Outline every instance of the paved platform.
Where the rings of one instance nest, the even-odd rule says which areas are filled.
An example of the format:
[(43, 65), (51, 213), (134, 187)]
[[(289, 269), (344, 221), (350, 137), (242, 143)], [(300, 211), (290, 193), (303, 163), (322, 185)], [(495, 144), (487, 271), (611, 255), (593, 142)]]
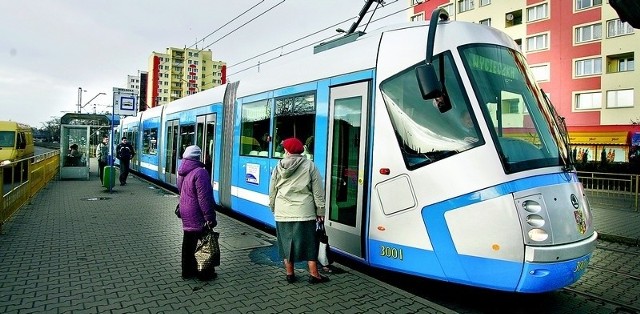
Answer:
[[(100, 186), (96, 173), (92, 173), (90, 181), (52, 181), (4, 226), (0, 238), (0, 313), (63, 313), (212, 313), (227, 312), (250, 313), (312, 313), (321, 312), (360, 313), (453, 313), (448, 309), (398, 289), (342, 265), (336, 265), (347, 272), (340, 274), (329, 274), (331, 282), (312, 286), (304, 280), (287, 285), (273, 236), (219, 213), (219, 225), (216, 229), (221, 233), (222, 265), (218, 268), (219, 278), (206, 284), (195, 280), (183, 280), (180, 276), (180, 249), (182, 233), (180, 223), (173, 213), (177, 199), (175, 195), (132, 176), (125, 187), (116, 186), (111, 194)], [(594, 224), (603, 239), (640, 244), (640, 214), (629, 209), (593, 208)], [(303, 264), (296, 266), (296, 274), (303, 280), (308, 273)]]
[(615, 201), (609, 201), (607, 205), (592, 205), (592, 210), (594, 226), (600, 236), (599, 238), (604, 240), (623, 243), (638, 246), (640, 246), (640, 213), (629, 206), (628, 202), (621, 202), (617, 206)]
[[(100, 186), (97, 175), (93, 172), (90, 181), (52, 181), (27, 205), (22, 208), (4, 226), (0, 241), (0, 313), (286, 313), (389, 313), (453, 313), (448, 309), (403, 291), (342, 265), (335, 265), (347, 271), (341, 274), (330, 274), (331, 282), (313, 285), (303, 280), (288, 285), (272, 235), (221, 214), (218, 217), (222, 256), (217, 279), (206, 284), (196, 280), (183, 280), (180, 275), (180, 250), (182, 235), (180, 220), (173, 213), (177, 200), (176, 196), (133, 176), (124, 187), (116, 186), (112, 194)], [(304, 265), (296, 265), (296, 273), (300, 279), (308, 278)]]

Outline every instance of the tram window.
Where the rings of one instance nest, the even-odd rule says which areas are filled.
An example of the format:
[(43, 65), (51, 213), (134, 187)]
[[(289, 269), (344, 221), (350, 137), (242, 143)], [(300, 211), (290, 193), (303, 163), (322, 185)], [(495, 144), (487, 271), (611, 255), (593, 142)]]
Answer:
[(438, 99), (424, 100), (421, 95), (415, 73), (415, 67), (419, 65), (413, 66), (382, 82), (380, 88), (403, 156), (408, 169), (415, 169), (480, 145), (485, 144), (479, 130), (477, 120), (471, 108), (468, 97), (462, 86), (460, 78), (450, 53), (446, 52), (443, 58), (435, 57), (434, 67), (439, 68), (438, 62), (444, 59), (445, 80), (444, 84), (452, 106), (451, 110), (441, 113), (438, 108)]
[(153, 155), (157, 154), (157, 128), (153, 128), (151, 129), (145, 129), (144, 131), (143, 144), (143, 154), (148, 154)]
[(240, 155), (261, 156), (267, 156), (270, 139), (269, 133), (271, 106), (271, 101), (266, 99), (254, 102), (246, 103), (242, 105), (241, 128), (241, 136)]
[(192, 125), (184, 125), (180, 127), (180, 149), (178, 157), (180, 160), (187, 146), (194, 145), (195, 135), (195, 125), (191, 124)]
[(283, 140), (294, 136), (305, 144), (305, 151), (302, 153), (309, 159), (313, 159), (314, 148), (313, 147), (314, 143), (315, 117), (315, 109), (316, 105), (315, 98), (315, 94), (305, 94), (282, 98), (275, 99), (274, 129), (274, 135), (273, 156), (277, 158), (284, 158), (284, 150), (281, 144)]
[(119, 144), (121, 140), (120, 131), (118, 130), (114, 130), (114, 135), (112, 139), (111, 137), (112, 144), (114, 147), (118, 145)]

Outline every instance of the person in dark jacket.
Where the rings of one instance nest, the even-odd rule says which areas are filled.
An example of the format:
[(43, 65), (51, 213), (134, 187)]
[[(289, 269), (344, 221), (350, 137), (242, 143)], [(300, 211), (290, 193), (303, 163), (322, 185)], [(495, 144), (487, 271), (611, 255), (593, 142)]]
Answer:
[(215, 208), (215, 201), (213, 197), (213, 190), (210, 180), (209, 174), (204, 165), (200, 160), (202, 152), (198, 146), (193, 145), (187, 147), (184, 152), (182, 162), (178, 171), (177, 186), (180, 193), (180, 198), (179, 205), (183, 231), (182, 256), (182, 277), (186, 279), (197, 277), (202, 280), (210, 280), (217, 277), (215, 271), (205, 274), (198, 272), (195, 256), (195, 252), (198, 241), (201, 237), (206, 228), (214, 228), (217, 224)]
[(120, 161), (120, 175), (119, 177), (120, 185), (123, 186), (127, 184), (126, 182), (129, 172), (130, 165), (130, 161), (135, 155), (135, 151), (132, 145), (127, 142), (127, 137), (123, 136), (121, 140), (121, 143), (117, 145), (116, 150), (116, 156)]
[(269, 200), (269, 206), (274, 215), (279, 252), (285, 266), (287, 282), (292, 283), (297, 280), (294, 271), (294, 263), (300, 261), (307, 261), (309, 272), (309, 282), (313, 284), (326, 282), (330, 279), (319, 274), (317, 261), (319, 244), (316, 234), (316, 223), (324, 222), (325, 210), (325, 200), (322, 179), (317, 168), (313, 162), (302, 155), (304, 151), (304, 146), (301, 141), (295, 138), (290, 138), (281, 142), (285, 152), (284, 157), (273, 170), (270, 181)]

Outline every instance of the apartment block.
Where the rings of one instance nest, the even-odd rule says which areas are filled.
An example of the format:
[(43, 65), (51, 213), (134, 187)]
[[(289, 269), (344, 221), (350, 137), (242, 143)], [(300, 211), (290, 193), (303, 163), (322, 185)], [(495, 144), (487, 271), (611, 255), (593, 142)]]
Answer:
[(189, 48), (167, 48), (164, 53), (153, 52), (150, 56), (148, 64), (147, 103), (149, 107), (155, 107), (223, 84), (226, 82), (226, 62), (218, 61), (213, 60), (211, 50), (204, 50)]
[(580, 160), (583, 153), (588, 160), (600, 160), (603, 155), (611, 161), (628, 161), (630, 152), (635, 150), (633, 144), (640, 146), (640, 77), (635, 68), (635, 54), (640, 52), (640, 40), (638, 31), (626, 23), (621, 22), (615, 11), (606, 1), (595, 0), (410, 0), (414, 10), (410, 20), (429, 19), (432, 11), (437, 8), (445, 8), (452, 20), (480, 23), (504, 31), (517, 43), (525, 57), (539, 85), (549, 96), (558, 113), (565, 118), (572, 146)]

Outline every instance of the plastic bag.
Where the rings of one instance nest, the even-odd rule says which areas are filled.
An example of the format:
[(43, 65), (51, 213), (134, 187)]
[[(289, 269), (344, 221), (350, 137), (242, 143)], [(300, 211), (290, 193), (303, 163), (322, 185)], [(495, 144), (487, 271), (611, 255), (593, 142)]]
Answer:
[(324, 266), (328, 266), (332, 263), (332, 259), (330, 257), (330, 250), (328, 238), (324, 227), (324, 223), (317, 223), (316, 230), (317, 237), (319, 241), (318, 259), (318, 263)]
[(220, 266), (220, 256), (219, 237), (219, 233), (207, 228), (204, 234), (201, 239), (199, 239), (196, 249), (195, 256), (197, 263), (198, 271), (202, 273), (213, 272), (215, 266)]

